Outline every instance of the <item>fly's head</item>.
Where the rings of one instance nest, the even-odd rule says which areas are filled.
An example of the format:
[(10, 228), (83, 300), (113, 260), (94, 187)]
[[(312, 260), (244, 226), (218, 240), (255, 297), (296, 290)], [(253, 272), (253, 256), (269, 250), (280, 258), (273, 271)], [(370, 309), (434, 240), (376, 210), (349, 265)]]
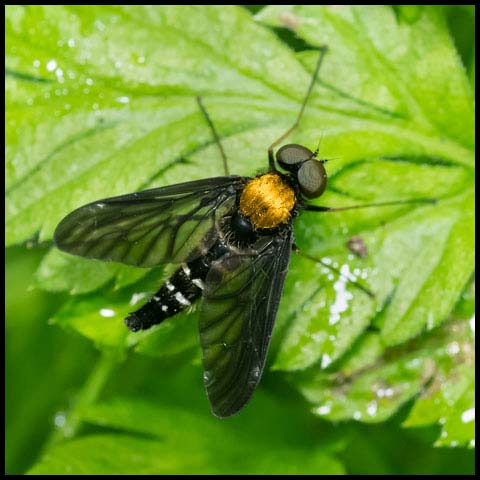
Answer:
[(281, 147), (276, 154), (276, 159), (279, 166), (291, 173), (298, 185), (301, 194), (308, 199), (319, 198), (323, 193), (327, 185), (327, 174), (324, 165), (325, 161), (316, 159), (318, 151), (313, 152), (304, 146), (297, 144), (288, 144)]

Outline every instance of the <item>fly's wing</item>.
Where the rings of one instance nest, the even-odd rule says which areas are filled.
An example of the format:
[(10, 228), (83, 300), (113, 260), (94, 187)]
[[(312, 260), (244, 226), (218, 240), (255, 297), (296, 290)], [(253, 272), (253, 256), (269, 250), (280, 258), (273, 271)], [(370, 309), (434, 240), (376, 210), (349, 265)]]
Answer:
[(231, 251), (213, 264), (207, 276), (199, 320), (200, 338), (203, 353), (204, 381), (213, 413), (219, 417), (226, 417), (235, 413), (245, 405), (252, 395), (262, 375), (273, 326), (282, 292), (291, 252), (293, 237), (290, 229), (281, 235), (261, 238), (251, 251), (236, 252)]
[(119, 262), (139, 267), (151, 267), (164, 263), (177, 263), (193, 259), (199, 256), (214, 243), (219, 219), (227, 213), (235, 205), (236, 193), (245, 179), (236, 176), (214, 178), (184, 183), (101, 200), (82, 206), (65, 217), (57, 227), (53, 237), (59, 249), (69, 253), (89, 258)]

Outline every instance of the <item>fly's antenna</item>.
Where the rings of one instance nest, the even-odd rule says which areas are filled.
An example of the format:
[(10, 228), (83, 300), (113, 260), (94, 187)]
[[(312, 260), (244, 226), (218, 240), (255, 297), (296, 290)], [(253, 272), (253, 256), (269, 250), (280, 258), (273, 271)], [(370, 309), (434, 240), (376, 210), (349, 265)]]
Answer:
[(324, 136), (324, 131), (322, 131), (316, 148), (314, 152), (313, 153), (313, 157), (317, 157), (318, 154), (320, 150), (320, 146), (323, 140)]
[(327, 45), (319, 47), (320, 53), (315, 70), (312, 76), (310, 84), (295, 122), (287, 131), (276, 140), (272, 143), (268, 150), (269, 162), (269, 167), (270, 171), (276, 171), (273, 151), (274, 147), (275, 147), (285, 139), (299, 124), (300, 120), (302, 116), (314, 85), (317, 79), (321, 65), (323, 61), (325, 55), (328, 50)]
[(210, 128), (214, 138), (215, 142), (219, 149), (220, 153), (222, 157), (225, 175), (229, 176), (228, 162), (227, 157), (220, 141), (220, 139), (217, 133), (214, 125), (206, 109), (203, 104), (201, 96), (197, 96), (196, 99), (200, 109), (208, 124)]

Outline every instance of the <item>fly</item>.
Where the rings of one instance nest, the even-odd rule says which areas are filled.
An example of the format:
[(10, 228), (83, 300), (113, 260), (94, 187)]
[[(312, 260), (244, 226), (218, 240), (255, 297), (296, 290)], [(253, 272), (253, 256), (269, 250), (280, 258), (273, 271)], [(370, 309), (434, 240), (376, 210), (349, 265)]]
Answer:
[[(179, 264), (178, 268), (151, 299), (125, 319), (126, 326), (133, 331), (146, 330), (185, 309), (199, 300), (199, 328), (204, 370), (204, 382), (213, 413), (221, 418), (233, 415), (246, 405), (260, 382), (292, 250), (341, 274), (330, 265), (299, 250), (293, 240), (293, 221), (302, 212), (332, 212), (358, 208), (418, 202), (432, 202), (432, 199), (417, 199), (335, 208), (312, 205), (307, 201), (321, 196), (327, 187), (325, 160), (318, 159), (318, 148), (314, 151), (298, 144), (285, 144), (274, 153), (274, 149), (298, 126), (327, 50), (322, 46), (316, 67), (295, 123), (268, 148), (269, 170), (253, 178), (230, 175), (226, 156), (215, 128), (200, 98), (198, 103), (222, 156), (225, 176), (178, 184), (100, 200), (78, 208), (63, 219), (56, 228), (54, 239), (58, 248), (71, 254), (146, 268), (168, 263)], [(369, 296), (374, 296), (364, 285), (347, 279)]]

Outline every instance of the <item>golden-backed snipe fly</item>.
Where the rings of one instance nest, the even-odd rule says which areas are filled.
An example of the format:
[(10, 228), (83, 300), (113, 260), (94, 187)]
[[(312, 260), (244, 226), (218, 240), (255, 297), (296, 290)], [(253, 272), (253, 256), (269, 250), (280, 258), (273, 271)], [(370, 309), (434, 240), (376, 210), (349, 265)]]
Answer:
[[(327, 48), (322, 46), (314, 73), (294, 125), (268, 148), (269, 170), (253, 178), (229, 175), (227, 159), (214, 126), (199, 97), (198, 103), (222, 155), (225, 176), (178, 184), (100, 200), (81, 207), (66, 216), (56, 228), (54, 239), (59, 249), (80, 256), (148, 268), (168, 263), (179, 263), (179, 268), (149, 301), (126, 318), (125, 323), (131, 331), (145, 330), (171, 317), (200, 299), (199, 328), (204, 370), (204, 382), (213, 413), (220, 418), (235, 414), (249, 401), (261, 377), (292, 250), (318, 262), (323, 261), (301, 252), (294, 244), (292, 228), (295, 217), (303, 211), (326, 212), (373, 206), (426, 201), (421, 199), (337, 208), (309, 205), (308, 200), (321, 196), (327, 185), (327, 176), (323, 160), (317, 159), (318, 152), (297, 144), (287, 144), (273, 151), (298, 125), (317, 77)], [(372, 296), (368, 289), (350, 279), (355, 286)]]

